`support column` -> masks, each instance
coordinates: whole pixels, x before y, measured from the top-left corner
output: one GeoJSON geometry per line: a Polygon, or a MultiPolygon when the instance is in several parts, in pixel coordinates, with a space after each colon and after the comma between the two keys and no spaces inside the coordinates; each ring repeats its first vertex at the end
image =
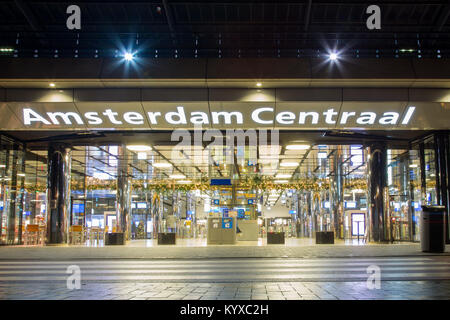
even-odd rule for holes
{"type": "Polygon", "coordinates": [[[435,136],[435,156],[436,178],[436,192],[437,204],[441,205],[446,207],[446,212],[444,220],[445,226],[445,236],[446,244],[450,244],[450,230],[449,226],[450,210],[450,193],[449,189],[450,185],[450,158],[449,133],[437,133],[435,136]]]}
{"type": "Polygon", "coordinates": [[[368,208],[370,232],[369,240],[378,242],[385,241],[388,239],[386,235],[386,212],[385,203],[387,194],[386,190],[387,186],[387,149],[385,143],[374,143],[368,147],[368,159],[367,163],[368,169],[368,208]]]}
{"type": "Polygon", "coordinates": [[[333,174],[330,178],[331,196],[331,211],[333,219],[335,237],[341,239],[344,237],[341,233],[341,227],[343,224],[343,203],[344,205],[343,196],[343,181],[342,162],[342,158],[341,147],[338,147],[333,160],[333,174]]]}
{"type": "Polygon", "coordinates": [[[130,220],[129,216],[131,211],[131,184],[128,173],[127,151],[126,146],[120,146],[118,152],[117,184],[116,197],[117,204],[116,211],[116,233],[123,233],[123,237],[124,241],[129,240],[131,232],[130,228],[131,228],[130,220]]]}
{"type": "Polygon", "coordinates": [[[68,230],[69,227],[68,218],[70,211],[70,196],[71,166],[71,151],[67,146],[61,145],[50,145],[48,152],[48,179],[47,206],[47,244],[61,244],[67,242],[68,230]]]}
{"type": "MultiPolygon", "coordinates": [[[[16,205],[18,189],[17,190],[18,183],[17,179],[18,167],[18,148],[16,144],[11,151],[12,153],[12,160],[9,164],[11,167],[11,174],[10,195],[8,213],[6,222],[7,230],[7,236],[6,243],[12,246],[15,242],[16,218],[16,205]]],[[[8,158],[10,156],[8,153],[8,158]]]]}

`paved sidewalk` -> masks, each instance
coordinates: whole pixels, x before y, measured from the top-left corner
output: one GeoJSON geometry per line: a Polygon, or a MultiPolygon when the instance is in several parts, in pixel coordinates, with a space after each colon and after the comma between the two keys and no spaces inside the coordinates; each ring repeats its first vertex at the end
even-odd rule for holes
{"type": "Polygon", "coordinates": [[[445,253],[439,254],[422,253],[419,244],[372,244],[368,245],[316,245],[294,246],[277,245],[257,246],[218,246],[196,247],[165,246],[149,247],[121,246],[95,247],[69,246],[25,247],[0,247],[0,260],[21,260],[25,259],[46,260],[96,259],[181,259],[224,258],[308,258],[373,257],[450,255],[450,246],[447,246],[445,253]]]}
{"type": "Polygon", "coordinates": [[[55,299],[110,300],[114,299],[133,300],[268,300],[315,300],[394,299],[450,299],[450,256],[419,256],[417,257],[289,259],[262,258],[248,259],[223,259],[135,260],[130,259],[65,261],[0,261],[0,299],[55,299]],[[379,289],[367,285],[370,274],[369,268],[378,267],[380,279],[379,289]],[[74,267],[78,267],[81,289],[75,289],[67,284],[73,284],[72,271],[74,267]]]}
{"type": "Polygon", "coordinates": [[[377,299],[392,300],[449,300],[450,281],[416,281],[412,282],[398,281],[387,281],[382,283],[381,289],[375,290],[368,290],[365,282],[281,282],[259,283],[135,283],[83,283],[80,290],[68,290],[63,283],[42,283],[30,285],[26,284],[17,284],[13,286],[6,284],[0,283],[0,300],[130,300],[372,300],[377,299]]]}

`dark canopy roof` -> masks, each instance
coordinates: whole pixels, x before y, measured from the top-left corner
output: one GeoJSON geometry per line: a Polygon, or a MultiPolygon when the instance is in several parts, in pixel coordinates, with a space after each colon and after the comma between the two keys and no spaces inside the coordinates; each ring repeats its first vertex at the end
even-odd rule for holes
{"type": "Polygon", "coordinates": [[[15,49],[18,56],[55,57],[112,57],[126,50],[138,51],[140,56],[159,57],[287,57],[316,56],[336,49],[347,55],[373,58],[413,56],[440,58],[448,56],[450,47],[450,5],[448,1],[428,0],[417,1],[405,0],[379,0],[375,3],[381,7],[382,30],[369,31],[366,27],[366,8],[373,3],[350,0],[315,0],[291,1],[244,0],[240,1],[206,0],[119,1],[111,0],[98,0],[94,1],[78,0],[74,2],[13,0],[15,1],[0,1],[0,46],[15,49]],[[80,5],[82,14],[82,29],[69,31],[66,27],[66,7],[72,4],[80,5]]]}

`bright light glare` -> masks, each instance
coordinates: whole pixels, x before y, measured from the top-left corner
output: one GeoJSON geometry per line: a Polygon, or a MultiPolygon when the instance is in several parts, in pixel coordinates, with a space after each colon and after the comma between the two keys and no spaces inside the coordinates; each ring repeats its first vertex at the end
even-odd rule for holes
{"type": "Polygon", "coordinates": [[[329,58],[331,61],[336,61],[338,58],[338,54],[334,52],[332,53],[330,53],[329,58]]]}
{"type": "Polygon", "coordinates": [[[134,57],[135,56],[131,53],[127,52],[124,54],[124,59],[127,61],[132,61],[134,57]]]}

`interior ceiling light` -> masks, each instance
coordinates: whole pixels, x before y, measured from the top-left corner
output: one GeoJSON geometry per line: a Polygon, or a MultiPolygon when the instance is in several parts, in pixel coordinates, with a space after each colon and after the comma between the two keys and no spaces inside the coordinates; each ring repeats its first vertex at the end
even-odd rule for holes
{"type": "Polygon", "coordinates": [[[56,86],[55,83],[49,83],[50,88],[51,87],[55,87],[56,86]]]}
{"type": "Polygon", "coordinates": [[[257,83],[256,84],[257,87],[261,87],[262,85],[263,84],[259,82],[257,83]]]}
{"type": "Polygon", "coordinates": [[[150,146],[146,145],[127,145],[127,149],[132,151],[139,152],[150,151],[153,149],[150,146]]]}
{"type": "Polygon", "coordinates": [[[281,162],[280,165],[282,167],[296,167],[300,164],[297,162],[281,162]]]}
{"type": "Polygon", "coordinates": [[[184,175],[178,174],[175,174],[168,176],[172,179],[184,179],[187,177],[184,175]]]}
{"type": "Polygon", "coordinates": [[[160,162],[156,163],[153,163],[152,166],[158,168],[171,168],[172,166],[172,164],[167,162],[160,162]]]}
{"type": "Polygon", "coordinates": [[[289,178],[292,176],[289,174],[280,174],[276,175],[276,178],[289,178]]]}
{"type": "Polygon", "coordinates": [[[286,148],[288,150],[306,150],[310,148],[310,145],[302,144],[298,144],[294,145],[287,145],[286,148]]]}

